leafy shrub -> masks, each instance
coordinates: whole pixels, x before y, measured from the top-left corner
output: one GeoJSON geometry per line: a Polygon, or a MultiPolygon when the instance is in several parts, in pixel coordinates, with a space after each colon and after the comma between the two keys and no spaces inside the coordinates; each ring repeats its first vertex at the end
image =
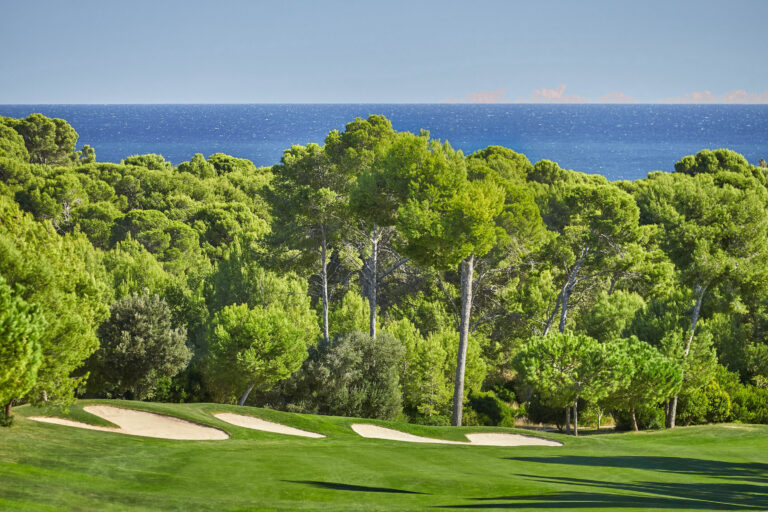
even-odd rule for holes
{"type": "Polygon", "coordinates": [[[764,424],[768,424],[768,389],[759,387],[749,384],[743,384],[740,380],[738,373],[729,371],[724,367],[719,366],[716,375],[716,379],[718,383],[729,395],[731,402],[732,420],[744,423],[764,424]]]}
{"type": "Polygon", "coordinates": [[[364,333],[356,331],[335,336],[327,343],[322,343],[313,349],[301,369],[284,388],[292,395],[293,408],[323,414],[385,419],[395,419],[402,411],[402,395],[400,381],[400,374],[404,356],[403,346],[397,339],[383,332],[374,339],[364,333]]]}
{"type": "Polygon", "coordinates": [[[768,388],[760,388],[750,385],[744,385],[737,389],[731,397],[733,419],[743,423],[764,424],[768,424],[768,388]]]}
{"type": "Polygon", "coordinates": [[[527,419],[533,423],[552,424],[556,425],[559,430],[562,430],[565,424],[565,413],[563,408],[548,406],[540,398],[538,394],[534,393],[526,404],[527,419]]]}
{"type": "MultiPolygon", "coordinates": [[[[636,409],[635,414],[639,429],[643,430],[650,429],[660,429],[665,427],[665,416],[664,409],[660,407],[650,406],[643,406],[636,409]]],[[[614,411],[613,415],[615,422],[616,430],[628,431],[633,429],[632,418],[630,411],[614,411]]]]}
{"type": "Polygon", "coordinates": [[[515,425],[515,414],[511,407],[497,396],[493,391],[483,392],[476,392],[474,391],[469,393],[469,407],[476,412],[479,425],[502,426],[510,427],[515,425]]]}
{"type": "Polygon", "coordinates": [[[712,381],[702,388],[696,389],[680,395],[678,406],[677,421],[681,425],[689,425],[730,421],[732,416],[730,396],[716,381],[712,381]]]}
{"type": "Polygon", "coordinates": [[[128,392],[134,400],[152,396],[160,378],[174,376],[186,367],[193,354],[186,345],[187,335],[185,327],[173,328],[170,308],[162,298],[146,289],[141,294],[135,293],[118,301],[112,306],[110,318],[101,325],[98,331],[101,346],[91,360],[97,372],[93,384],[100,384],[103,389],[123,393],[128,392]]]}

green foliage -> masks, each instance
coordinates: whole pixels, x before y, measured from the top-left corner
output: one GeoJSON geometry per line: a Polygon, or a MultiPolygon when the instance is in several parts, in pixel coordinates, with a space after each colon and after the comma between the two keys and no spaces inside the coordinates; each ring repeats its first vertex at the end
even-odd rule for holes
{"type": "MultiPolygon", "coordinates": [[[[480,391],[488,372],[488,366],[483,357],[483,344],[486,340],[479,336],[471,336],[468,341],[465,372],[464,396],[465,400],[471,390],[480,391]]],[[[450,328],[444,328],[436,332],[431,333],[427,338],[432,338],[434,342],[441,344],[446,354],[444,373],[449,389],[453,390],[455,382],[457,357],[459,345],[459,333],[450,328]]]]}
{"type": "Polygon", "coordinates": [[[0,405],[4,406],[16,398],[23,397],[35,384],[42,357],[42,352],[39,339],[45,326],[45,320],[38,307],[28,304],[6,282],[0,274],[0,405]]]}
{"type": "Polygon", "coordinates": [[[88,204],[74,208],[72,212],[72,220],[88,238],[95,247],[102,249],[107,249],[112,245],[110,241],[112,234],[112,229],[116,221],[123,215],[114,203],[103,201],[88,204]]]}
{"type": "Polygon", "coordinates": [[[84,377],[73,376],[73,372],[98,348],[97,327],[108,315],[108,306],[112,296],[104,269],[98,254],[83,236],[59,236],[49,224],[37,222],[18,208],[12,201],[0,196],[0,274],[10,286],[23,286],[20,297],[29,304],[35,306],[46,319],[47,326],[39,340],[43,360],[37,374],[37,382],[25,397],[35,403],[45,402],[68,403],[73,399],[76,388],[84,381],[84,377]]]}
{"type": "Polygon", "coordinates": [[[715,174],[723,172],[728,172],[743,173],[751,176],[751,166],[743,156],[733,151],[725,149],[710,150],[706,149],[701,151],[694,156],[690,155],[683,158],[674,165],[676,172],[693,176],[704,173],[709,174],[715,174]]]}
{"type": "Polygon", "coordinates": [[[118,300],[111,308],[110,318],[99,327],[100,348],[93,357],[100,385],[105,389],[119,393],[130,392],[133,399],[142,399],[152,395],[161,378],[170,378],[185,368],[193,354],[186,345],[187,335],[185,327],[172,327],[170,307],[157,295],[145,288],[140,294],[136,293],[118,300]]]}
{"type": "Polygon", "coordinates": [[[682,425],[725,422],[730,421],[732,417],[730,397],[714,379],[702,388],[696,388],[681,394],[678,409],[678,419],[682,425]]]}
{"type": "Polygon", "coordinates": [[[322,147],[316,144],[309,144],[305,146],[295,146],[285,151],[280,164],[274,168],[273,188],[270,197],[277,226],[273,231],[279,240],[293,249],[304,250],[305,263],[312,266],[320,255],[318,249],[323,240],[329,242],[338,236],[346,206],[345,197],[351,185],[352,178],[350,170],[334,164],[329,158],[322,147]]]}
{"type": "Polygon", "coordinates": [[[0,192],[3,188],[2,185],[5,185],[16,188],[22,186],[32,180],[32,173],[30,169],[30,165],[24,161],[0,156],[0,192]]]}
{"type": "Polygon", "coordinates": [[[171,163],[165,159],[162,155],[151,153],[152,154],[137,155],[133,155],[126,158],[121,161],[122,164],[143,167],[150,170],[170,170],[172,167],[171,163]]]}
{"type": "Polygon", "coordinates": [[[138,241],[130,239],[117,243],[113,249],[104,253],[104,265],[111,279],[111,284],[117,298],[122,298],[149,288],[151,292],[158,293],[163,289],[170,278],[156,258],[143,247],[138,241]]]}
{"type": "MultiPolygon", "coordinates": [[[[728,370],[722,366],[717,366],[715,382],[729,396],[731,407],[731,420],[744,423],[768,424],[768,388],[762,388],[749,384],[745,384],[741,382],[737,373],[728,370]]],[[[726,403],[721,395],[718,403],[722,406],[726,403]]]]}
{"type": "Polygon", "coordinates": [[[636,293],[619,290],[610,295],[606,292],[602,292],[595,303],[577,322],[578,330],[600,341],[608,341],[624,337],[637,312],[643,308],[645,303],[641,296],[636,293]]]}
{"type": "Polygon", "coordinates": [[[310,308],[305,286],[295,279],[281,278],[261,270],[256,270],[254,285],[259,285],[249,297],[250,302],[228,305],[216,313],[211,324],[208,358],[210,377],[220,397],[231,402],[236,396],[255,388],[260,391],[267,391],[278,382],[288,377],[299,368],[307,356],[307,348],[314,345],[318,331],[316,318],[310,308]]]}
{"type": "Polygon", "coordinates": [[[177,168],[177,172],[184,172],[189,173],[199,178],[203,179],[215,177],[217,175],[217,171],[213,164],[206,161],[204,156],[197,152],[190,161],[180,163],[177,168]]]}
{"type": "Polygon", "coordinates": [[[335,336],[328,344],[321,342],[296,377],[301,405],[306,411],[324,414],[385,419],[395,419],[402,412],[402,394],[400,379],[404,357],[403,345],[391,335],[383,333],[374,339],[360,331],[335,336]]]}
{"type": "Polygon", "coordinates": [[[655,348],[635,337],[614,341],[609,344],[610,349],[628,361],[622,366],[625,373],[622,380],[600,403],[607,409],[632,412],[643,411],[650,411],[674,395],[680,390],[683,380],[682,368],[672,359],[663,355],[655,348]]]}
{"type": "MultiPolygon", "coordinates": [[[[665,427],[665,419],[664,408],[656,406],[641,406],[635,409],[635,419],[639,430],[650,430],[661,429],[665,427]]],[[[612,413],[615,423],[616,430],[623,431],[633,430],[634,425],[632,415],[629,410],[617,410],[612,413]]]]}
{"type": "Polygon", "coordinates": [[[446,349],[438,336],[423,337],[415,326],[407,318],[387,324],[384,328],[384,332],[389,334],[401,342],[405,349],[404,366],[401,376],[404,412],[409,415],[412,421],[430,424],[448,424],[447,414],[451,396],[450,381],[446,374],[446,368],[452,367],[446,349]]]}
{"type": "Polygon", "coordinates": [[[329,315],[330,321],[330,332],[331,336],[335,336],[339,334],[353,332],[357,331],[364,332],[368,331],[370,309],[368,304],[356,290],[349,290],[344,296],[336,308],[332,309],[329,315]]]}
{"type": "Polygon", "coordinates": [[[696,286],[710,287],[725,280],[737,286],[749,281],[764,278],[765,268],[761,263],[768,255],[768,214],[766,210],[766,190],[762,187],[752,186],[744,191],[727,184],[719,186],[712,174],[705,173],[693,175],[676,174],[655,174],[639,184],[635,194],[645,222],[660,224],[665,230],[662,246],[679,270],[686,285],[692,288],[696,286]]]}
{"type": "Polygon", "coordinates": [[[479,424],[497,426],[514,427],[515,423],[515,417],[514,412],[508,404],[498,398],[492,390],[485,392],[473,392],[468,395],[468,404],[477,414],[479,424]]]}
{"type": "Polygon", "coordinates": [[[217,154],[210,155],[207,161],[215,169],[218,174],[239,173],[248,173],[256,171],[257,169],[253,163],[249,160],[235,157],[221,153],[215,153],[217,154]]]}
{"type": "Polygon", "coordinates": [[[33,163],[54,165],[59,164],[65,164],[71,159],[78,137],[77,132],[65,121],[61,119],[51,119],[36,112],[23,119],[6,119],[5,124],[10,126],[21,135],[29,155],[29,161],[33,163]]]}
{"type": "Polygon", "coordinates": [[[589,401],[601,400],[627,380],[627,360],[609,344],[602,344],[587,336],[574,334],[567,331],[533,338],[523,347],[514,360],[513,364],[525,383],[538,393],[544,403],[553,407],[566,407],[571,405],[579,398],[589,401]]]}
{"type": "MultiPolygon", "coordinates": [[[[235,241],[217,264],[208,281],[208,304],[210,310],[217,311],[231,305],[246,304],[252,308],[258,306],[268,307],[273,305],[282,307],[289,313],[296,315],[295,320],[299,323],[315,323],[316,318],[310,308],[307,293],[307,281],[292,273],[279,274],[264,269],[259,264],[254,253],[248,248],[235,241]]],[[[306,334],[310,340],[315,329],[308,329],[306,334]]]]}
{"type": "Polygon", "coordinates": [[[549,405],[549,400],[542,397],[541,393],[532,392],[525,404],[525,410],[527,419],[532,423],[549,424],[553,424],[557,426],[558,430],[562,430],[562,428],[565,424],[565,416],[563,407],[549,405]]]}
{"type": "Polygon", "coordinates": [[[499,146],[490,146],[482,150],[479,150],[467,157],[468,172],[471,180],[476,181],[484,178],[490,174],[488,171],[506,181],[525,181],[531,172],[533,168],[528,158],[524,155],[507,148],[499,146]]]}
{"type": "Polygon", "coordinates": [[[0,117],[0,157],[23,162],[29,162],[30,158],[24,142],[24,138],[10,126],[3,123],[7,118],[0,117]]]}
{"type": "MultiPolygon", "coordinates": [[[[196,155],[174,168],[160,155],[133,155],[118,164],[97,162],[92,147],[75,151],[77,134],[66,122],[35,114],[25,119],[0,119],[0,274],[15,293],[50,322],[38,341],[41,355],[37,382],[24,399],[67,402],[86,375],[80,364],[96,347],[95,328],[107,317],[107,305],[147,289],[166,302],[172,325],[185,326],[196,357],[180,375],[155,379],[159,396],[181,400],[233,399],[253,384],[262,392],[279,377],[248,380],[258,364],[249,341],[221,341],[213,335],[213,320],[224,326],[223,311],[245,305],[250,334],[271,339],[289,332],[287,345],[299,347],[274,373],[284,376],[304,359],[304,349],[317,341],[318,323],[323,324],[324,350],[352,331],[368,331],[372,305],[386,335],[399,341],[404,354],[397,373],[403,412],[414,422],[441,424],[448,418],[461,326],[468,325],[467,387],[478,410],[467,409],[467,421],[499,423],[503,387],[518,380],[530,416],[563,421],[562,405],[610,403],[621,423],[630,404],[640,425],[655,425],[663,395],[679,384],[674,366],[682,367],[681,402],[687,422],[720,420],[730,415],[740,421],[763,421],[763,389],[768,381],[768,193],[766,172],[730,150],[705,150],[677,161],[675,173],[651,173],[647,179],[610,183],[605,178],[566,170],[545,159],[533,165],[524,155],[495,145],[466,156],[426,133],[397,133],[383,115],[355,120],[327,136],[323,145],[292,146],[274,168],[257,168],[250,161],[223,154],[196,155]],[[573,329],[580,341],[520,368],[515,355],[538,347],[537,335],[558,329],[573,329]],[[528,381],[551,355],[579,368],[569,376],[546,374],[537,386],[528,381]],[[720,377],[717,361],[738,374],[735,382],[720,377]],[[597,360],[602,357],[614,367],[610,383],[597,360]],[[224,371],[236,363],[239,353],[242,366],[236,373],[224,371]],[[461,283],[473,282],[472,295],[461,283]]],[[[301,407],[312,393],[297,388],[298,376],[258,399],[301,407]]],[[[354,364],[353,352],[335,359],[354,364]]],[[[221,335],[236,331],[231,321],[221,335]]]]}
{"type": "Polygon", "coordinates": [[[763,424],[768,424],[768,388],[760,388],[750,385],[744,385],[730,392],[729,397],[731,398],[732,414],[734,420],[744,423],[763,424]]]}

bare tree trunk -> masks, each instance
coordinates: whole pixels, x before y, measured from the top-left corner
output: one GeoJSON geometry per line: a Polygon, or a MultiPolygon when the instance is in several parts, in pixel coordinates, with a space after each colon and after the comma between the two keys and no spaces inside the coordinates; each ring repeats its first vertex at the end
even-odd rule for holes
{"type": "Polygon", "coordinates": [[[251,382],[238,401],[238,405],[241,406],[245,405],[247,399],[249,394],[252,390],[255,384],[254,382],[251,382]]]}
{"type": "Polygon", "coordinates": [[[574,436],[578,436],[578,397],[575,398],[573,405],[573,420],[574,436]]]}
{"type": "Polygon", "coordinates": [[[559,332],[564,332],[567,320],[568,306],[569,299],[575,285],[578,273],[585,258],[587,253],[587,249],[583,249],[580,257],[569,274],[567,282],[562,293],[561,310],[561,316],[559,326],[559,332]]]}
{"type": "Polygon", "coordinates": [[[5,406],[5,415],[6,421],[10,421],[12,412],[13,401],[12,397],[5,406]]]}
{"type": "MultiPolygon", "coordinates": [[[[701,306],[704,294],[707,288],[706,284],[703,286],[698,282],[695,289],[696,297],[696,301],[692,312],[690,333],[684,350],[683,359],[685,360],[689,355],[699,318],[701,306]]],[[[676,416],[676,412],[679,394],[677,394],[671,399],[667,417],[667,428],[675,428],[676,416]]]]}
{"type": "Polygon", "coordinates": [[[377,267],[378,245],[379,241],[378,236],[378,230],[375,226],[371,237],[371,255],[368,262],[369,281],[368,298],[370,311],[369,318],[369,333],[372,339],[376,337],[376,312],[377,298],[378,272],[377,267]]]}
{"type": "Polygon", "coordinates": [[[635,410],[634,406],[632,406],[631,408],[630,406],[631,417],[632,415],[633,430],[636,432],[640,431],[639,430],[637,422],[635,410]]]}
{"type": "Polygon", "coordinates": [[[547,320],[543,334],[546,336],[549,332],[559,309],[563,295],[563,291],[562,289],[557,298],[556,303],[552,312],[547,320]]]}
{"type": "Polygon", "coordinates": [[[571,410],[570,406],[566,406],[565,409],[565,416],[566,430],[566,434],[570,434],[571,432],[571,423],[570,418],[571,410]]]}
{"type": "Polygon", "coordinates": [[[327,243],[325,227],[324,225],[322,229],[321,246],[321,275],[322,297],[323,319],[323,339],[326,344],[329,342],[329,314],[328,291],[327,258],[327,243]]]}
{"type": "Polygon", "coordinates": [[[472,284],[474,273],[474,253],[461,262],[461,302],[460,335],[458,351],[455,383],[453,401],[452,425],[457,426],[461,426],[462,419],[464,387],[465,370],[472,302],[472,284]]]}
{"type": "Polygon", "coordinates": [[[601,421],[603,414],[603,413],[602,409],[598,408],[597,421],[596,430],[599,431],[601,427],[601,421]]]}

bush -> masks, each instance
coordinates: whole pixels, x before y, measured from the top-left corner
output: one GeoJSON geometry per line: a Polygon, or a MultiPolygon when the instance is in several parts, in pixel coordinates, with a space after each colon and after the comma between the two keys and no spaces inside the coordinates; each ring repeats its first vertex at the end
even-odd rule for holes
{"type": "Polygon", "coordinates": [[[97,386],[99,392],[129,393],[133,399],[142,399],[152,396],[160,378],[174,376],[186,367],[193,354],[186,345],[187,334],[185,327],[173,328],[170,308],[162,298],[145,288],[141,294],[135,293],[118,301],[112,306],[110,318],[101,325],[98,331],[101,347],[93,356],[91,363],[96,370],[96,378],[90,382],[92,388],[97,386]]]}
{"type": "Polygon", "coordinates": [[[733,420],[744,423],[763,424],[768,424],[768,389],[764,388],[760,388],[750,385],[742,385],[731,395],[733,420]]]}
{"type": "MultiPolygon", "coordinates": [[[[648,406],[638,408],[635,412],[639,430],[656,429],[660,429],[665,427],[665,416],[664,409],[660,407],[648,406]]],[[[630,411],[615,411],[613,414],[616,430],[625,431],[633,430],[632,417],[630,411]]]]}
{"type": "Polygon", "coordinates": [[[721,422],[726,422],[732,420],[731,402],[730,395],[714,380],[702,388],[680,395],[678,406],[677,421],[680,425],[690,425],[721,422]]]}
{"type": "Polygon", "coordinates": [[[716,375],[716,381],[729,396],[731,401],[731,410],[732,420],[744,423],[764,424],[768,424],[768,389],[759,387],[749,384],[743,384],[740,380],[738,373],[729,371],[724,367],[719,366],[716,375]]]}
{"type": "Polygon", "coordinates": [[[483,392],[476,392],[474,391],[469,393],[469,406],[477,415],[477,421],[480,425],[513,427],[515,423],[515,414],[511,407],[497,396],[493,391],[483,392]]]}
{"type": "Polygon", "coordinates": [[[381,333],[374,339],[363,332],[355,332],[337,335],[327,343],[321,343],[312,351],[299,372],[284,386],[284,390],[291,395],[292,408],[322,414],[384,419],[395,419],[402,413],[402,394],[400,382],[400,374],[404,357],[404,348],[397,339],[386,333],[381,333]]]}
{"type": "Polygon", "coordinates": [[[538,394],[534,393],[526,404],[527,419],[533,423],[552,424],[556,425],[559,430],[563,430],[565,423],[565,412],[563,408],[557,408],[549,406],[542,402],[538,394]]]}

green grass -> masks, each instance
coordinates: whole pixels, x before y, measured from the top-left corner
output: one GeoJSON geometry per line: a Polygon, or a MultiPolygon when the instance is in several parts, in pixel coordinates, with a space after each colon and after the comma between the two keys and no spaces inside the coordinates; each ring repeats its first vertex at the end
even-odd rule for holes
{"type": "MultiPolygon", "coordinates": [[[[103,403],[173,415],[226,430],[232,437],[225,441],[169,441],[78,429],[29,421],[26,416],[52,414],[26,406],[15,409],[16,421],[11,428],[0,428],[0,510],[199,510],[224,511],[291,510],[367,511],[384,510],[698,510],[768,510],[768,426],[724,425],[678,428],[672,431],[596,435],[574,438],[550,433],[546,436],[566,443],[561,447],[492,447],[416,444],[359,438],[349,427],[351,423],[370,420],[291,414],[277,411],[212,404],[168,404],[81,400],[70,412],[71,419],[104,425],[102,420],[81,410],[84,405],[103,403]],[[217,420],[210,413],[227,412],[245,413],[329,436],[323,439],[307,439],[243,429],[217,420]]],[[[458,440],[468,431],[510,431],[514,429],[425,427],[384,422],[373,422],[419,435],[458,440]]]]}

